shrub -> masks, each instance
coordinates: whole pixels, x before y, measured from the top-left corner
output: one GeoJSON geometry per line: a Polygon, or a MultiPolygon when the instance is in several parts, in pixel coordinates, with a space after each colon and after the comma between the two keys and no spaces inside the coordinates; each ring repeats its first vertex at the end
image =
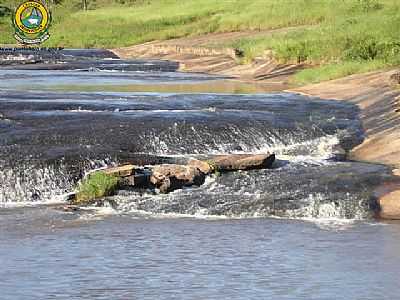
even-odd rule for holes
{"type": "Polygon", "coordinates": [[[344,58],[350,60],[366,60],[364,61],[379,59],[388,60],[392,59],[400,54],[400,42],[392,41],[383,41],[371,36],[367,36],[356,39],[347,39],[345,45],[344,54],[344,58]]]}
{"type": "Polygon", "coordinates": [[[379,10],[383,8],[383,4],[382,4],[377,0],[358,0],[356,4],[353,8],[353,10],[358,11],[367,12],[379,10]]]}
{"type": "Polygon", "coordinates": [[[378,55],[380,51],[380,46],[378,41],[373,37],[368,36],[355,39],[346,39],[345,46],[344,57],[348,59],[355,60],[359,59],[364,60],[374,60],[378,55]]]}
{"type": "Polygon", "coordinates": [[[11,9],[7,7],[3,6],[0,6],[0,17],[8,16],[11,15],[11,9]]]}

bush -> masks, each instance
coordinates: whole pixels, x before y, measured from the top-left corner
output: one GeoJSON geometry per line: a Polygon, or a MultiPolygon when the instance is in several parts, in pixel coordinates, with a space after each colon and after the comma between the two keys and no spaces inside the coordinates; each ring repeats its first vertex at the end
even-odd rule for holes
{"type": "Polygon", "coordinates": [[[344,52],[344,58],[350,60],[366,60],[364,61],[379,59],[388,60],[392,59],[400,54],[400,42],[392,41],[378,41],[376,37],[366,36],[356,40],[352,39],[348,39],[346,42],[346,46],[344,52]]]}
{"type": "Polygon", "coordinates": [[[353,10],[358,11],[367,12],[379,10],[383,8],[384,6],[379,1],[375,0],[358,0],[356,4],[353,8],[353,10]]]}
{"type": "Polygon", "coordinates": [[[4,6],[0,6],[0,17],[3,17],[11,15],[12,12],[10,8],[4,6]]]}
{"type": "Polygon", "coordinates": [[[280,46],[276,49],[278,53],[279,58],[286,62],[294,62],[299,64],[305,62],[309,59],[311,51],[309,41],[305,40],[304,41],[296,42],[289,41],[289,42],[284,44],[280,46]]]}
{"type": "Polygon", "coordinates": [[[356,40],[347,38],[345,43],[344,58],[352,60],[374,60],[378,55],[380,51],[380,46],[378,41],[374,37],[370,37],[361,37],[356,40]]]}

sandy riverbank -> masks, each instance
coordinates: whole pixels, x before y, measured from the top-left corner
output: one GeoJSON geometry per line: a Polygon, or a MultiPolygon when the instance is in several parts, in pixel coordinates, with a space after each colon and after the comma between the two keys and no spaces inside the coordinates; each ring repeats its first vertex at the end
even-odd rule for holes
{"type": "MultiPolygon", "coordinates": [[[[369,162],[386,164],[392,167],[395,175],[400,176],[400,89],[394,87],[390,80],[390,76],[398,71],[390,70],[350,76],[345,78],[289,90],[291,91],[322,98],[333,99],[350,102],[358,105],[361,110],[361,118],[366,135],[363,143],[352,150],[350,154],[350,159],[369,162]]],[[[400,183],[392,183],[385,186],[377,192],[381,208],[380,217],[390,219],[400,219],[400,183]]]]}

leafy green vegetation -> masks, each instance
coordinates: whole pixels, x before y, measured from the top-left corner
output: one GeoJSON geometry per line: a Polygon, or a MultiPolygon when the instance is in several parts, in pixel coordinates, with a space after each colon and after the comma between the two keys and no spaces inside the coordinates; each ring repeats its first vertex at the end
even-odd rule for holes
{"type": "Polygon", "coordinates": [[[387,65],[384,61],[378,60],[365,62],[359,61],[348,61],[340,63],[323,65],[316,68],[312,68],[303,70],[294,75],[294,79],[295,83],[302,85],[304,84],[315,83],[339,78],[347,76],[358,73],[364,73],[375,70],[379,69],[383,69],[387,67],[387,65]]]}
{"type": "MultiPolygon", "coordinates": [[[[294,79],[299,83],[316,82],[345,75],[392,66],[400,63],[400,1],[394,0],[224,0],[88,0],[88,11],[82,11],[82,0],[63,0],[60,4],[52,5],[54,23],[51,29],[51,38],[45,46],[84,47],[99,47],[112,48],[136,44],[154,40],[160,40],[218,32],[227,32],[247,30],[258,31],[291,27],[290,30],[280,30],[273,34],[259,34],[253,37],[227,42],[219,46],[228,46],[243,51],[243,62],[248,63],[256,57],[264,55],[266,50],[272,50],[277,60],[283,63],[303,63],[313,67],[300,72],[294,79]]],[[[14,43],[11,32],[9,17],[0,18],[0,43],[14,43]]],[[[15,1],[8,1],[11,8],[15,1]]]]}
{"type": "Polygon", "coordinates": [[[104,173],[100,171],[92,174],[83,180],[79,186],[76,196],[75,203],[80,204],[96,199],[106,196],[112,195],[115,191],[118,185],[118,178],[104,173]]]}

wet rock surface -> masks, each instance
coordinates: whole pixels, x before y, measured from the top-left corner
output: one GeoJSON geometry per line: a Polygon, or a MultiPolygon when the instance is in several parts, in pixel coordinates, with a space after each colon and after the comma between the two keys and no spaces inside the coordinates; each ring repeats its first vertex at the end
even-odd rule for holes
{"type": "Polygon", "coordinates": [[[189,159],[187,165],[190,166],[194,167],[198,169],[203,173],[207,175],[212,173],[214,171],[212,167],[209,162],[199,160],[195,159],[189,159]]]}
{"type": "Polygon", "coordinates": [[[216,167],[217,170],[224,171],[246,170],[263,169],[268,168],[272,166],[272,164],[275,160],[275,154],[260,154],[256,155],[242,154],[237,154],[235,155],[226,155],[214,156],[211,160],[212,164],[216,167]]]}
{"type": "MultiPolygon", "coordinates": [[[[87,175],[82,182],[89,181],[93,174],[103,173],[106,176],[111,176],[117,179],[118,185],[118,189],[130,188],[143,189],[141,188],[156,189],[161,193],[166,194],[185,187],[200,186],[204,183],[207,175],[219,172],[250,170],[270,168],[275,160],[275,154],[260,154],[256,155],[246,154],[232,154],[228,155],[223,155],[215,156],[208,161],[203,161],[191,158],[185,165],[179,164],[166,164],[147,166],[140,166],[129,164],[105,169],[93,172],[87,175]]],[[[79,200],[79,191],[75,196],[70,196],[69,200],[76,204],[85,205],[93,202],[94,198],[87,198],[79,200]]]]}
{"type": "Polygon", "coordinates": [[[195,185],[199,186],[203,184],[205,180],[205,174],[201,172],[198,168],[192,166],[174,165],[160,165],[152,168],[152,174],[150,178],[150,182],[162,193],[167,193],[175,190],[180,189],[186,186],[191,186],[195,185]]]}

